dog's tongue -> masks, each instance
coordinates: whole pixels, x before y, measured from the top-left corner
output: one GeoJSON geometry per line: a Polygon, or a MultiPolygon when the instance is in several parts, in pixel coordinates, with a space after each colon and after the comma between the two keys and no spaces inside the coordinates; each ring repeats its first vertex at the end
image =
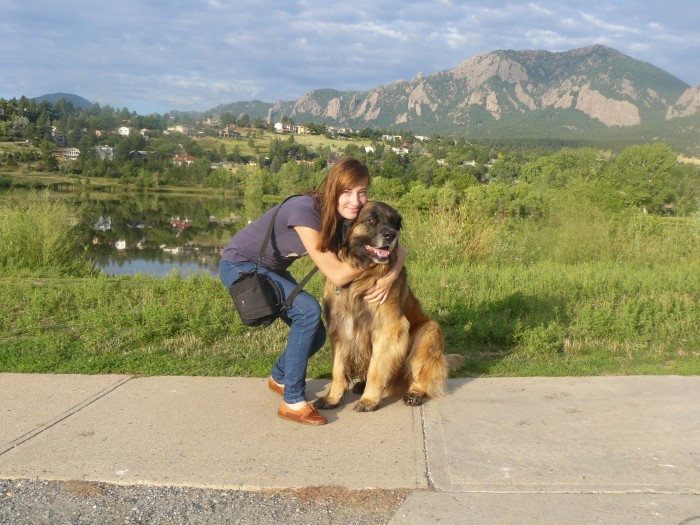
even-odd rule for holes
{"type": "Polygon", "coordinates": [[[367,245],[366,248],[369,252],[373,253],[376,257],[381,258],[388,258],[390,253],[389,250],[377,248],[367,245]]]}

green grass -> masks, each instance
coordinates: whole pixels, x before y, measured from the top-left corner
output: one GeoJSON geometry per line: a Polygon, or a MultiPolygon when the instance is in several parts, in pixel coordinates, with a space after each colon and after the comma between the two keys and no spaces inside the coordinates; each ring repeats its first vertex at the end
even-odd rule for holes
{"type": "MultiPolygon", "coordinates": [[[[700,374],[700,228],[697,218],[666,220],[632,213],[610,216],[585,207],[536,221],[505,221],[482,216],[470,208],[426,212],[405,211],[402,241],[408,248],[409,283],[429,314],[438,320],[445,334],[448,352],[466,355],[466,364],[454,376],[570,376],[616,374],[700,374]]],[[[14,221],[0,223],[5,240],[0,249],[0,372],[117,373],[155,375],[265,376],[284,347],[288,328],[280,321],[265,329],[248,329],[239,322],[227,291],[216,278],[204,275],[185,278],[175,272],[166,278],[93,276],[57,247],[49,249],[57,258],[49,264],[42,256],[50,223],[59,239],[72,230],[71,221],[58,220],[71,214],[61,207],[54,208],[39,197],[22,207],[4,200],[0,205],[0,216],[14,221]],[[18,243],[20,236],[6,224],[21,225],[23,249],[39,254],[26,260],[42,259],[42,263],[27,268],[8,255],[7,240],[18,243]],[[56,213],[50,221],[29,216],[56,213]]],[[[328,343],[310,362],[309,377],[329,377],[332,357],[328,343]]],[[[305,288],[320,298],[323,277],[317,275],[305,288]]],[[[292,270],[300,277],[308,270],[309,262],[302,259],[292,270]]]]}
{"type": "Polygon", "coordinates": [[[87,260],[80,252],[85,240],[82,236],[81,222],[85,220],[83,209],[76,209],[65,203],[50,199],[47,193],[31,192],[27,198],[20,201],[13,200],[10,194],[0,198],[0,265],[4,274],[81,275],[89,275],[93,273],[91,261],[87,260]]]}
{"type": "MultiPolygon", "coordinates": [[[[463,263],[438,272],[421,272],[409,264],[411,285],[427,311],[439,321],[445,333],[448,351],[465,354],[467,363],[457,376],[586,375],[611,374],[700,374],[699,284],[697,280],[700,265],[681,265],[661,271],[648,268],[633,269],[609,263],[570,265],[538,264],[494,271],[489,265],[463,263]]],[[[174,274],[164,279],[143,276],[83,278],[7,279],[0,282],[0,370],[20,372],[83,373],[123,373],[157,375],[265,376],[285,345],[287,329],[280,321],[266,329],[249,329],[240,324],[225,289],[218,280],[209,276],[184,277],[174,274]]],[[[328,345],[310,362],[309,377],[328,377],[332,366],[328,345]]],[[[319,296],[322,278],[315,277],[308,290],[319,296]]]]}

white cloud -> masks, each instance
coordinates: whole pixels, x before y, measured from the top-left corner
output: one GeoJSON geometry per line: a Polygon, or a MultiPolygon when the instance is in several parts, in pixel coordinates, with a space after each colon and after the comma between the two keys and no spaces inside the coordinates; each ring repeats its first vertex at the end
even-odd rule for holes
{"type": "Polygon", "coordinates": [[[626,26],[627,25],[609,23],[591,14],[582,12],[581,16],[584,22],[595,28],[600,29],[606,32],[616,34],[637,34],[641,31],[639,28],[626,26]]]}

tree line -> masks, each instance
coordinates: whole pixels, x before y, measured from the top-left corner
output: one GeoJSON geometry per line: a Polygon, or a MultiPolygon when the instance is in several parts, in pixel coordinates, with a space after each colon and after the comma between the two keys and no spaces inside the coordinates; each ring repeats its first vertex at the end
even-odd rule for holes
{"type": "MultiPolygon", "coordinates": [[[[553,196],[568,192],[613,212],[632,207],[648,213],[686,215],[698,212],[700,205],[698,167],[677,162],[677,154],[664,143],[626,145],[617,151],[595,147],[521,141],[505,143],[436,135],[423,142],[407,131],[388,133],[401,139],[388,142],[381,139],[386,130],[358,130],[343,150],[335,151],[328,146],[309,147],[297,142],[293,135],[273,137],[256,155],[242,154],[240,146],[205,148],[200,140],[178,133],[164,134],[166,128],[180,122],[197,125],[182,115],[144,115],[96,104],[87,108],[76,108],[67,100],[35,102],[24,97],[8,101],[0,99],[4,113],[0,118],[0,140],[29,141],[39,149],[16,151],[0,157],[0,168],[10,170],[22,165],[31,165],[38,170],[60,171],[69,176],[107,177],[143,187],[156,188],[163,185],[199,186],[231,191],[237,197],[257,200],[267,196],[280,196],[310,190],[322,179],[329,165],[341,155],[353,155],[367,164],[373,177],[372,196],[418,209],[469,203],[489,213],[525,217],[547,214],[553,196]],[[80,159],[59,165],[53,158],[50,125],[66,136],[68,145],[81,150],[80,159]],[[124,137],[110,132],[99,138],[94,131],[113,130],[122,125],[151,132],[148,138],[137,132],[124,137]],[[111,160],[103,160],[93,154],[95,145],[112,145],[115,154],[111,160]],[[173,166],[171,158],[181,152],[197,157],[191,165],[173,166]],[[148,160],[130,158],[130,152],[147,149],[158,154],[148,160]],[[237,169],[211,166],[223,160],[236,165],[237,169]]],[[[244,114],[237,117],[224,113],[218,125],[249,125],[249,140],[262,137],[263,123],[244,114]]],[[[326,125],[315,124],[312,133],[328,133],[326,125]]]]}

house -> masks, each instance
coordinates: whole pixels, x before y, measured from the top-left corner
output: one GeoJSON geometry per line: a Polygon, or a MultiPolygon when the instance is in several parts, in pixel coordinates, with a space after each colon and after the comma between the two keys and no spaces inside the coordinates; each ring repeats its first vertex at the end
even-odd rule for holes
{"type": "Polygon", "coordinates": [[[61,133],[57,133],[57,128],[54,126],[48,126],[44,128],[46,133],[49,134],[51,141],[59,148],[64,148],[67,146],[67,142],[66,135],[61,133]]]}
{"type": "Polygon", "coordinates": [[[499,161],[501,159],[496,158],[492,158],[483,166],[488,170],[493,167],[493,165],[499,161]]]}
{"type": "Polygon", "coordinates": [[[174,132],[178,132],[189,136],[194,135],[196,134],[196,130],[192,127],[187,125],[178,125],[174,126],[171,126],[166,129],[169,131],[174,132]]]}
{"type": "Polygon", "coordinates": [[[130,128],[125,126],[121,126],[123,127],[118,128],[118,134],[125,137],[128,137],[130,133],[130,128]]]}
{"type": "Polygon", "coordinates": [[[94,151],[101,160],[113,160],[114,154],[114,148],[110,146],[95,146],[94,151]]]}
{"type": "Polygon", "coordinates": [[[212,162],[210,166],[212,170],[215,170],[221,168],[231,172],[237,172],[240,165],[236,163],[228,161],[224,161],[222,162],[212,162]]]}
{"type": "Polygon", "coordinates": [[[140,133],[144,138],[149,139],[150,139],[150,130],[146,129],[147,128],[142,128],[140,131],[140,133]]]}
{"type": "Polygon", "coordinates": [[[219,130],[218,133],[219,137],[226,138],[231,138],[240,139],[242,138],[242,134],[236,130],[235,125],[231,124],[222,130],[219,130]]]}
{"type": "Polygon", "coordinates": [[[392,147],[392,151],[394,154],[401,155],[406,154],[409,152],[408,148],[404,147],[392,147]]]}
{"type": "Polygon", "coordinates": [[[80,150],[76,148],[56,148],[52,154],[52,156],[58,159],[75,160],[79,158],[80,154],[80,150]]]}
{"type": "Polygon", "coordinates": [[[51,139],[54,144],[59,148],[66,148],[67,146],[67,139],[65,135],[60,133],[53,133],[51,139]]]}
{"type": "Polygon", "coordinates": [[[431,139],[428,138],[430,137],[417,135],[416,134],[415,139],[421,142],[427,142],[431,139]]]}
{"type": "Polygon", "coordinates": [[[156,158],[158,154],[154,151],[131,150],[128,155],[130,159],[147,161],[148,160],[156,158]]]}
{"type": "Polygon", "coordinates": [[[177,154],[172,159],[172,164],[177,166],[181,166],[184,164],[189,166],[197,159],[193,156],[188,154],[177,154]]]}

